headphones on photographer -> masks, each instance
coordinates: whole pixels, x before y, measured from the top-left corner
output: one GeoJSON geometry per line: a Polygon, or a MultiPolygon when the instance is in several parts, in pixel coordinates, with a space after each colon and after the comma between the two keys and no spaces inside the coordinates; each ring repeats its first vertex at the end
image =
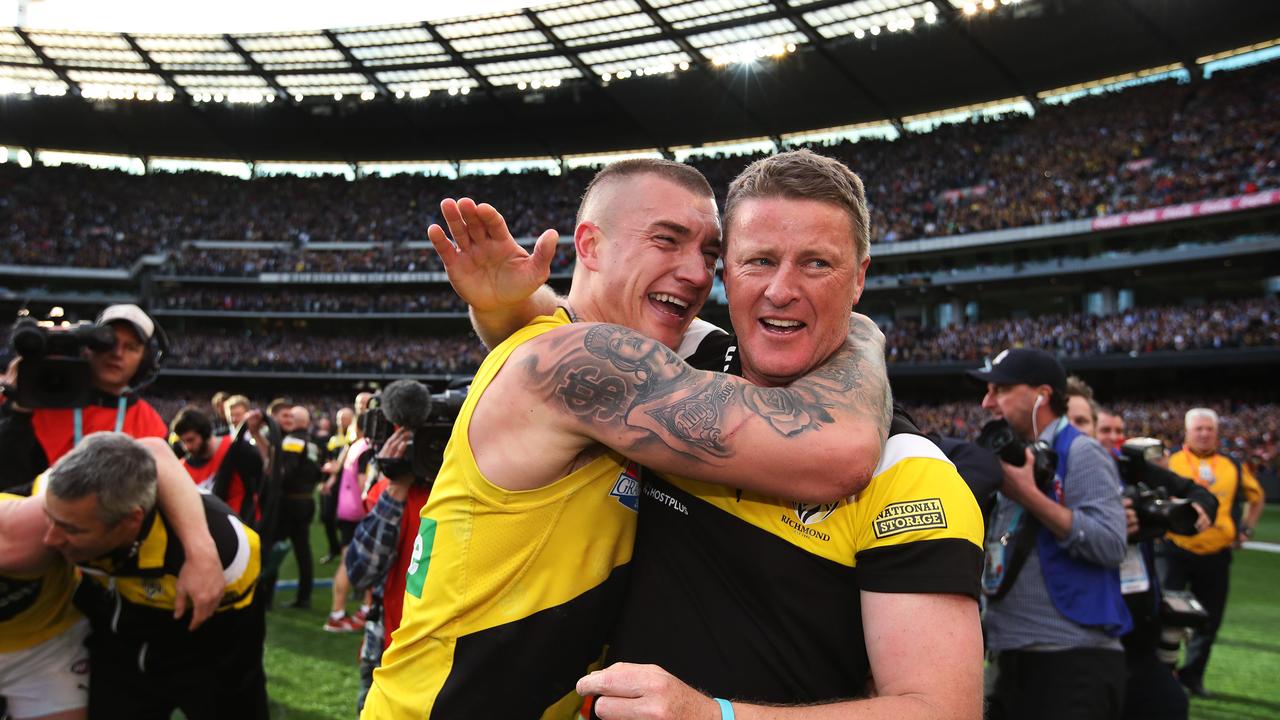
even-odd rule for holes
{"type": "MultiPolygon", "coordinates": [[[[142,359],[125,392],[130,393],[135,392],[151,384],[158,376],[162,361],[170,350],[170,343],[167,335],[161,325],[148,313],[136,305],[132,305],[150,321],[153,331],[146,341],[142,359]]],[[[120,322],[129,322],[136,332],[142,329],[125,317],[112,317],[105,322],[109,323],[120,322]]],[[[108,306],[97,317],[95,324],[102,325],[104,316],[112,306],[108,306]]]]}

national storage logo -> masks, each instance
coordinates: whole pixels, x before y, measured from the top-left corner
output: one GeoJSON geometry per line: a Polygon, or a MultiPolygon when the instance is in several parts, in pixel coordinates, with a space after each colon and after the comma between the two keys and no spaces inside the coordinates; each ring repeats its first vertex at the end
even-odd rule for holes
{"type": "Polygon", "coordinates": [[[879,513],[873,522],[874,534],[878,539],[913,531],[948,527],[943,506],[939,497],[919,500],[889,504],[879,513]]]}

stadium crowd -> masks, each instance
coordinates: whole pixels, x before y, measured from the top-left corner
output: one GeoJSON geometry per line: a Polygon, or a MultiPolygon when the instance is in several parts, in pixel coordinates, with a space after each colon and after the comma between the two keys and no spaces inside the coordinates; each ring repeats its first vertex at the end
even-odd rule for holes
{"type": "MultiPolygon", "coordinates": [[[[1194,307],[1143,307],[1112,315],[1039,316],[924,329],[913,325],[885,328],[889,363],[980,362],[1009,346],[1046,349],[1061,357],[1075,357],[1206,349],[1226,349],[1280,346],[1280,300],[1272,298],[1214,302],[1194,307]]],[[[480,344],[470,336],[370,338],[321,336],[296,332],[234,334],[202,331],[185,333],[175,340],[172,367],[328,372],[453,373],[473,371],[484,357],[480,344]]],[[[355,295],[273,295],[188,291],[165,300],[164,307],[255,310],[387,312],[466,311],[453,294],[355,295]]]]}
{"type": "Polygon", "coordinates": [[[158,299],[158,308],[180,310],[267,311],[317,313],[333,312],[378,313],[466,312],[466,305],[451,291],[394,292],[363,293],[343,292],[293,292],[285,294],[265,291],[204,290],[187,287],[163,294],[158,299]]]}
{"type": "MultiPolygon", "coordinates": [[[[1182,86],[1167,81],[1038,108],[1034,118],[1017,115],[939,127],[892,140],[866,140],[811,147],[846,162],[867,178],[874,243],[1041,224],[1280,188],[1280,68],[1265,64],[1182,86]]],[[[439,220],[438,209],[425,198],[470,196],[487,200],[504,211],[516,236],[533,236],[546,228],[571,229],[578,194],[593,170],[582,168],[551,176],[544,172],[463,176],[456,180],[423,176],[366,177],[350,182],[338,177],[260,177],[248,181],[204,173],[134,175],[72,167],[20,167],[0,165],[0,206],[7,214],[0,263],[47,264],[54,256],[70,266],[126,267],[145,251],[172,250],[171,269],[186,274],[252,275],[258,272],[432,270],[440,268],[431,250],[404,248],[403,242],[424,240],[424,228],[439,220]],[[290,242],[288,251],[185,249],[182,242],[195,239],[290,242]],[[342,252],[304,250],[310,242],[381,242],[377,249],[342,252]]],[[[758,155],[692,159],[717,189],[758,155]]]]}
{"type": "Polygon", "coordinates": [[[1280,345],[1280,300],[1273,298],[1215,302],[1193,307],[1158,307],[1136,308],[1104,317],[1082,313],[1065,316],[1046,315],[925,329],[911,325],[886,329],[888,361],[904,363],[975,362],[994,355],[1007,346],[1038,347],[1066,357],[1117,354],[1137,354],[1161,351],[1237,348],[1280,345]]]}
{"type": "Polygon", "coordinates": [[[471,336],[454,336],[383,339],[368,337],[319,337],[299,332],[289,331],[280,333],[258,334],[185,333],[174,339],[170,367],[188,369],[221,369],[332,372],[370,372],[440,374],[472,372],[486,355],[479,342],[471,336]]]}

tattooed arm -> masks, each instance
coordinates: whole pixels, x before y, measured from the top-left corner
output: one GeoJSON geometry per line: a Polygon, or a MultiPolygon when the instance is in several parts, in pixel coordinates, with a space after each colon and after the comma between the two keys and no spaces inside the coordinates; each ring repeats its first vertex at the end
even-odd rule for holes
{"type": "MultiPolygon", "coordinates": [[[[617,325],[576,324],[530,342],[521,362],[525,387],[552,408],[549,419],[565,431],[597,441],[651,468],[797,501],[826,503],[861,490],[870,479],[886,436],[889,413],[881,355],[859,351],[859,343],[849,342],[815,370],[787,387],[760,388],[730,375],[694,370],[661,343],[617,325]]],[[[867,332],[864,327],[855,326],[854,335],[867,332]]]]}

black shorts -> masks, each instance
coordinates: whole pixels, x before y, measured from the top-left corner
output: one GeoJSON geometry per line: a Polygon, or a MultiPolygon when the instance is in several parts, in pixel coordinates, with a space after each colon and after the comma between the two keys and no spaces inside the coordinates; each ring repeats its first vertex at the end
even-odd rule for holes
{"type": "Polygon", "coordinates": [[[339,533],[340,545],[345,548],[351,543],[354,538],[355,527],[359,524],[355,521],[337,520],[336,524],[339,533]]]}

